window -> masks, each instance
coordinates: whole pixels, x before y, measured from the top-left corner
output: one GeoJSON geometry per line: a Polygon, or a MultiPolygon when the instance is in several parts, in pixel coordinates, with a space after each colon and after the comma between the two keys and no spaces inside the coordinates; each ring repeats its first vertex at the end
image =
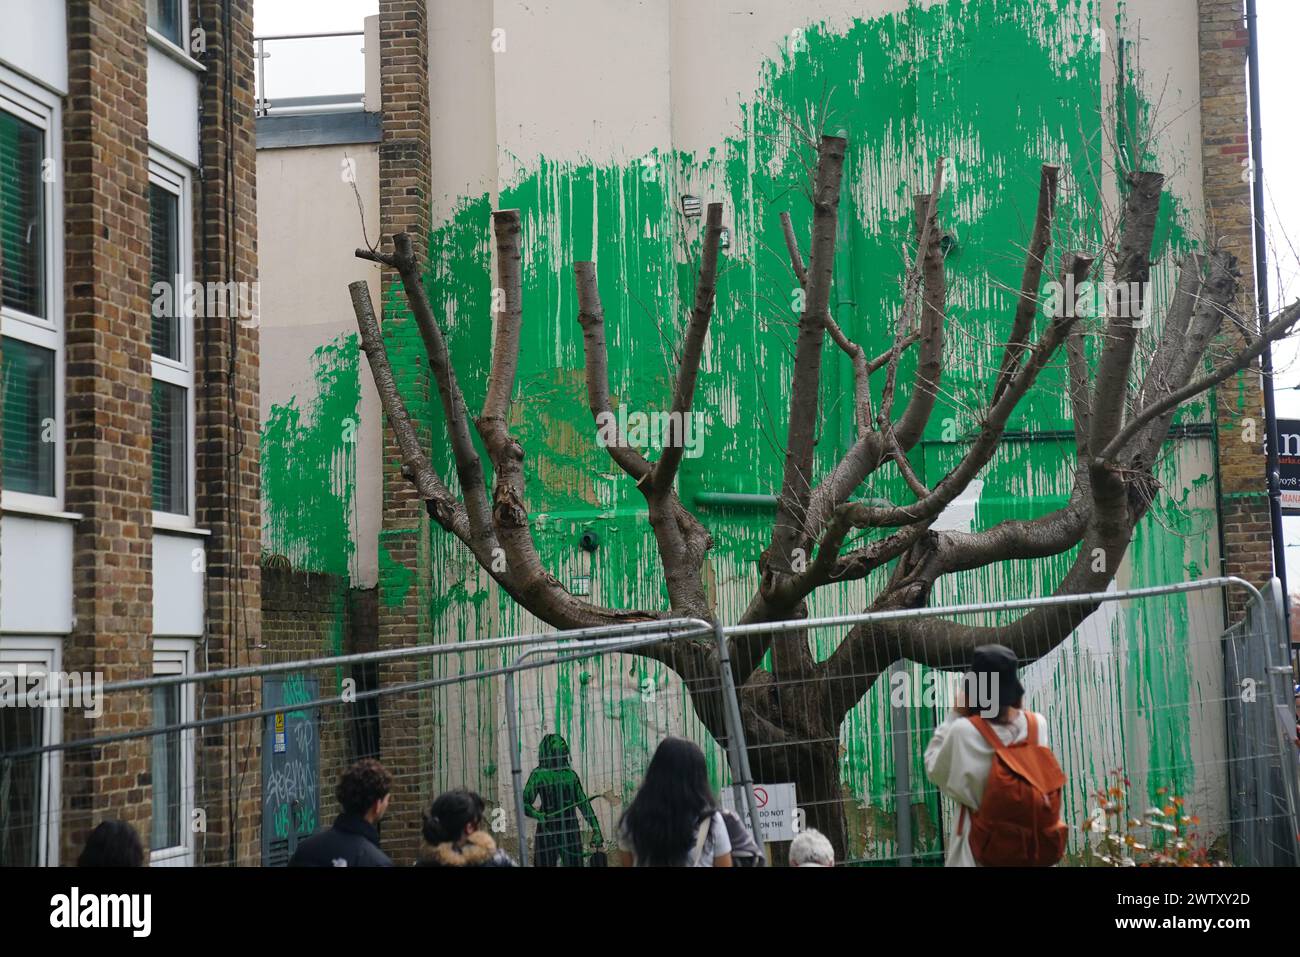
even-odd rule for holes
{"type": "Polygon", "coordinates": [[[150,184],[151,239],[152,249],[151,272],[151,289],[153,293],[152,349],[155,354],[177,361],[181,360],[180,322],[181,314],[180,290],[175,289],[173,285],[180,270],[179,227],[179,196],[156,183],[150,184]]]}
{"type": "MultiPolygon", "coordinates": [[[[40,866],[40,851],[41,761],[36,755],[7,759],[0,758],[0,866],[40,866]]],[[[39,707],[0,708],[0,750],[17,750],[41,745],[44,734],[44,709],[39,707]]]]}
{"type": "Polygon", "coordinates": [[[3,263],[3,302],[13,309],[37,317],[45,317],[44,235],[46,230],[42,175],[45,156],[44,135],[40,128],[8,112],[0,112],[0,259],[3,263]]]}
{"type": "MultiPolygon", "coordinates": [[[[0,867],[57,865],[60,760],[58,751],[7,759],[0,758],[0,867]]],[[[0,753],[56,744],[61,734],[61,713],[58,707],[0,707],[0,753]]],[[[26,682],[30,675],[58,670],[61,648],[59,638],[0,637],[0,682],[26,682]]]]}
{"type": "Polygon", "coordinates": [[[184,513],[188,511],[186,499],[187,457],[187,390],[156,379],[153,383],[152,405],[153,465],[153,506],[155,510],[168,513],[184,513]]]}
{"type": "Polygon", "coordinates": [[[193,405],[192,312],[186,284],[192,272],[190,253],[189,172],[158,155],[151,157],[150,213],[151,217],[151,321],[153,385],[152,390],[152,492],[154,515],[171,517],[161,524],[189,523],[192,519],[193,491],[193,405]]]}
{"type": "MultiPolygon", "coordinates": [[[[151,862],[152,866],[189,864],[192,856],[192,834],[191,821],[194,805],[194,730],[172,730],[152,737],[151,777],[152,785],[152,820],[150,836],[151,862]]],[[[194,696],[192,684],[175,684],[152,689],[152,720],[155,728],[173,728],[194,720],[194,696]]],[[[156,638],[154,642],[154,676],[190,674],[193,670],[194,642],[190,640],[156,638]]]]}
{"type": "MultiPolygon", "coordinates": [[[[176,847],[182,843],[180,812],[183,799],[181,769],[182,756],[181,743],[181,732],[177,731],[153,737],[152,766],[152,816],[151,849],[176,847]]],[[[152,713],[155,727],[170,727],[180,724],[182,687],[174,685],[153,690],[152,713]]]]}
{"type": "Polygon", "coordinates": [[[53,496],[55,492],[55,438],[57,434],[55,415],[55,351],[6,337],[0,347],[0,399],[3,410],[3,484],[5,488],[40,496],[53,496]]]}
{"type": "Polygon", "coordinates": [[[182,5],[181,0],[148,0],[148,26],[166,39],[179,46],[183,46],[182,41],[183,26],[182,17],[182,5]]]}
{"type": "Polygon", "coordinates": [[[60,159],[58,98],[0,66],[0,264],[0,398],[3,402],[1,419],[0,480],[5,504],[59,510],[62,497],[63,365],[61,263],[60,159]]]}

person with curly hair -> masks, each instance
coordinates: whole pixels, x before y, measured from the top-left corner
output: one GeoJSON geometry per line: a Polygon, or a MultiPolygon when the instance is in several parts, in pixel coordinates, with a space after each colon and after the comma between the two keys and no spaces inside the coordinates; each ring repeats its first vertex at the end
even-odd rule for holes
{"type": "Polygon", "coordinates": [[[377,824],[388,809],[393,778],[380,762],[373,759],[363,759],[352,766],[343,775],[336,789],[336,796],[343,810],[330,828],[314,835],[300,844],[290,861],[289,866],[314,867],[393,867],[393,863],[380,848],[377,824]]]}

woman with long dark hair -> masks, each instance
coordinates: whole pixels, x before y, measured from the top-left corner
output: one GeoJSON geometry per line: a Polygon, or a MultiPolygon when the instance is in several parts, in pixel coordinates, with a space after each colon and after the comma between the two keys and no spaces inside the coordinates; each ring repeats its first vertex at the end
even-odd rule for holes
{"type": "Polygon", "coordinates": [[[668,737],[659,745],[647,769],[643,784],[621,818],[619,826],[619,844],[623,866],[732,867],[731,846],[726,825],[709,784],[704,754],[696,744],[682,738],[668,737]]]}

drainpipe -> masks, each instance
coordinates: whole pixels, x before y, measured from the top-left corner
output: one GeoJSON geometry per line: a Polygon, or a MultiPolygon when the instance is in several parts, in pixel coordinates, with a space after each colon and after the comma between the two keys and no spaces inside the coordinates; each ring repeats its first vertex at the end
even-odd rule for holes
{"type": "MultiPolygon", "coordinates": [[[[1245,0],[1248,37],[1248,73],[1252,172],[1252,202],[1254,226],[1254,256],[1257,303],[1260,328],[1267,324],[1269,313],[1268,262],[1265,228],[1262,139],[1260,95],[1257,0],[1245,0]]],[[[1285,547],[1281,502],[1278,429],[1276,415],[1271,344],[1266,344],[1262,356],[1263,394],[1266,424],[1268,489],[1275,574],[1282,583],[1287,634],[1290,635],[1290,603],[1286,572],[1285,547]]]]}
{"type": "MultiPolygon", "coordinates": [[[[778,495],[766,493],[748,493],[702,490],[694,494],[693,501],[696,505],[722,507],[775,508],[778,501],[778,495]]],[[[870,507],[883,508],[892,507],[893,503],[888,500],[880,498],[870,498],[853,501],[870,507]]]]}
{"type": "Polygon", "coordinates": [[[694,495],[695,504],[713,506],[769,508],[777,505],[777,496],[772,494],[741,493],[729,492],[700,491],[694,495]]]}

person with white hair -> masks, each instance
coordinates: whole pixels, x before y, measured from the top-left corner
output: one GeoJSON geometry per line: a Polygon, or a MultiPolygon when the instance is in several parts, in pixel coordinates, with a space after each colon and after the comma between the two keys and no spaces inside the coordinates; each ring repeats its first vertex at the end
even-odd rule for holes
{"type": "Polygon", "coordinates": [[[789,864],[793,867],[834,867],[834,850],[828,838],[815,829],[808,829],[798,834],[792,842],[789,854],[789,864]]]}

